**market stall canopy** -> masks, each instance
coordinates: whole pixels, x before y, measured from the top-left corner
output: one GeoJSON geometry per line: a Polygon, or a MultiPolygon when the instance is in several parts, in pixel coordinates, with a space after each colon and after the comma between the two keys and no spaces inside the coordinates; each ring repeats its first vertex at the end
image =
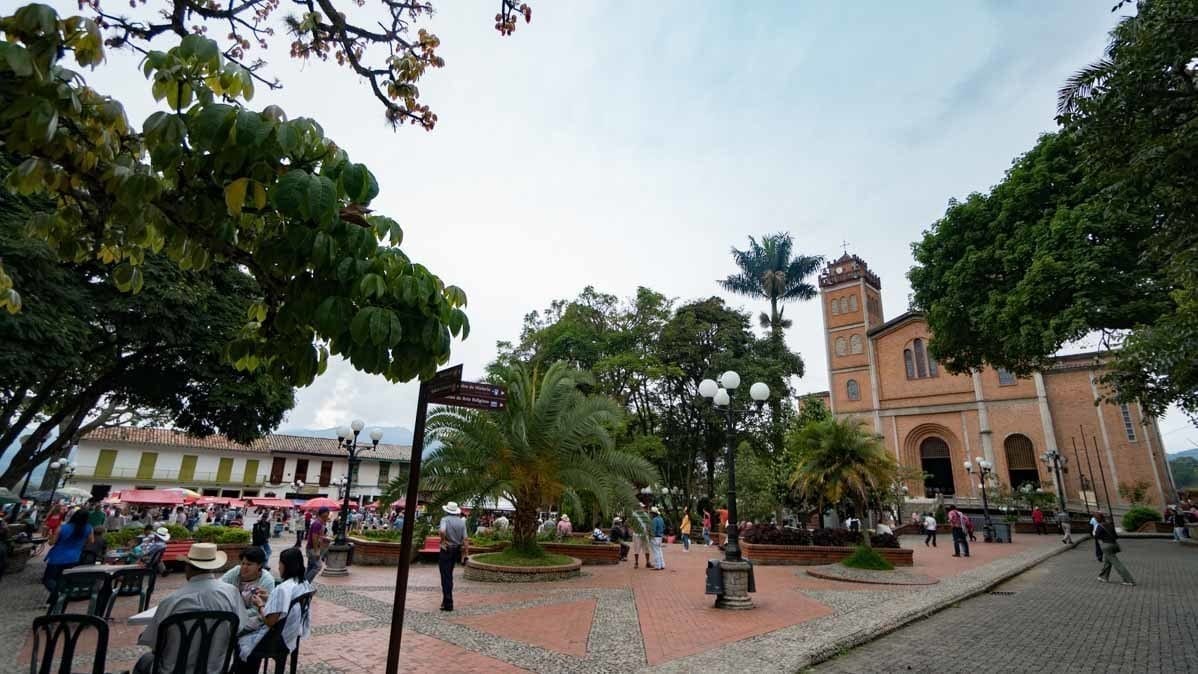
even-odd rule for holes
{"type": "Polygon", "coordinates": [[[279,508],[288,509],[294,507],[294,503],[290,500],[277,498],[249,498],[250,505],[254,507],[279,508]]]}
{"type": "Polygon", "coordinates": [[[120,502],[131,505],[182,505],[185,499],[182,494],[172,491],[154,489],[156,490],[125,490],[119,493],[120,502]]]}
{"type": "Polygon", "coordinates": [[[164,488],[163,491],[178,492],[186,498],[200,498],[201,494],[193,490],[180,487],[164,488]]]}
{"type": "Polygon", "coordinates": [[[338,511],[342,508],[340,503],[332,499],[324,497],[309,499],[299,508],[305,511],[314,511],[323,508],[327,508],[331,511],[338,511]]]}

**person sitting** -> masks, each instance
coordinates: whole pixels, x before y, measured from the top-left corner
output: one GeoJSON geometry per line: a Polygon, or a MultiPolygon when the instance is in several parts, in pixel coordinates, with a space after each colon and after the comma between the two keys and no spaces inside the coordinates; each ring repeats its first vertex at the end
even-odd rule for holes
{"type": "Polygon", "coordinates": [[[85,564],[103,562],[107,552],[107,543],[105,537],[106,529],[102,526],[98,526],[93,528],[93,536],[92,540],[84,545],[81,556],[81,564],[85,564]]]}
{"type": "MultiPolygon", "coordinates": [[[[152,621],[137,639],[139,644],[156,648],[159,624],[174,614],[197,611],[224,611],[236,614],[239,618],[237,633],[244,627],[245,613],[241,610],[242,600],[236,588],[219,580],[214,574],[227,563],[227,553],[218,550],[215,543],[193,543],[185,560],[187,583],[164,599],[158,606],[152,621]]],[[[209,674],[223,674],[223,656],[227,651],[229,639],[235,638],[236,634],[227,634],[225,630],[216,630],[212,638],[211,647],[202,666],[197,666],[200,655],[195,648],[189,651],[187,672],[205,672],[209,674]]],[[[159,655],[164,666],[158,670],[163,674],[175,674],[173,670],[178,653],[181,632],[176,630],[166,642],[165,651],[159,655]]],[[[150,674],[156,653],[145,653],[134,666],[134,674],[150,674]]]]}
{"type": "Polygon", "coordinates": [[[303,621],[298,606],[292,607],[293,600],[312,591],[312,587],[305,579],[305,562],[299,548],[287,548],[281,552],[279,560],[282,582],[275,587],[266,601],[256,596],[253,601],[262,621],[258,628],[241,636],[238,641],[238,649],[241,660],[238,671],[247,674],[257,672],[261,665],[262,656],[258,649],[264,637],[281,619],[286,618],[281,637],[288,650],[295,649],[299,637],[308,638],[310,631],[309,621],[303,621]]]}
{"type": "Polygon", "coordinates": [[[226,571],[220,580],[237,588],[241,596],[243,612],[245,613],[244,626],[245,630],[256,630],[261,624],[258,607],[254,600],[258,598],[266,600],[275,586],[274,577],[268,572],[264,572],[266,557],[264,550],[256,546],[251,546],[244,549],[239,556],[240,564],[226,571]]]}
{"type": "Polygon", "coordinates": [[[620,561],[626,561],[630,548],[631,534],[621,518],[616,516],[613,521],[613,526],[610,532],[609,539],[613,542],[620,544],[620,561]]]}
{"type": "Polygon", "coordinates": [[[492,525],[496,531],[503,531],[508,529],[510,525],[508,518],[504,515],[500,515],[500,516],[494,519],[492,525]]]}
{"type": "Polygon", "coordinates": [[[609,538],[600,528],[596,527],[592,533],[592,538],[593,542],[608,542],[609,538]]]}
{"type": "MultiPolygon", "coordinates": [[[[153,563],[157,566],[162,566],[161,555],[166,549],[166,544],[171,538],[169,531],[166,527],[159,527],[150,535],[144,538],[140,546],[140,550],[138,561],[141,565],[148,566],[153,563]]],[[[154,568],[156,572],[160,569],[154,568]]]]}
{"type": "Polygon", "coordinates": [[[876,525],[875,533],[878,535],[893,535],[893,528],[892,526],[893,522],[888,516],[885,521],[881,522],[876,525]]]}
{"type": "Polygon", "coordinates": [[[569,516],[565,514],[562,514],[556,526],[556,534],[558,538],[567,538],[572,532],[572,528],[569,516]]]}

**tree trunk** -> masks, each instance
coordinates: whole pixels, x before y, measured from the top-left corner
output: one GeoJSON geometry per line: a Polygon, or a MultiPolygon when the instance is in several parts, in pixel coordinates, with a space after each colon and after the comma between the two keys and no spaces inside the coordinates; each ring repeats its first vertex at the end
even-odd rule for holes
{"type": "Polygon", "coordinates": [[[537,548],[536,537],[538,524],[536,517],[536,507],[528,504],[534,502],[530,499],[521,498],[515,505],[515,509],[513,525],[513,548],[518,552],[533,553],[537,548]]]}

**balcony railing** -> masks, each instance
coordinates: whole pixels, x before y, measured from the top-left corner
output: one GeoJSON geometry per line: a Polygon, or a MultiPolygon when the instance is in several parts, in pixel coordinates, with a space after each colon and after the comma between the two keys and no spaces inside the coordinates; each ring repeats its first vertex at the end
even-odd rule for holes
{"type": "Polygon", "coordinates": [[[154,483],[165,482],[190,485],[197,484],[258,486],[264,483],[266,475],[260,474],[251,481],[246,481],[243,474],[239,475],[231,474],[222,480],[218,472],[193,471],[189,478],[182,476],[180,470],[154,470],[147,478],[138,468],[111,468],[107,474],[97,475],[94,466],[77,466],[75,479],[86,479],[91,481],[116,480],[134,482],[154,483]]]}

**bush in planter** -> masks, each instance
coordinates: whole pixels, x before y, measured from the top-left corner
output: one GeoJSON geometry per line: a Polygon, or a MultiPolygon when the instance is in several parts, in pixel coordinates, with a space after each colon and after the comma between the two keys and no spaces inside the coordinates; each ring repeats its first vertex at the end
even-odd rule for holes
{"type": "Polygon", "coordinates": [[[1161,514],[1154,509],[1142,506],[1134,506],[1122,517],[1122,524],[1124,531],[1131,532],[1137,531],[1145,522],[1157,522],[1162,520],[1161,514]]]}
{"type": "Polygon", "coordinates": [[[215,542],[218,544],[248,545],[251,541],[251,532],[245,529],[238,527],[225,527],[223,531],[218,534],[215,542]]]}
{"type": "Polygon", "coordinates": [[[897,549],[901,547],[898,538],[892,534],[873,534],[870,538],[870,545],[874,548],[886,548],[897,549]]]}
{"type": "MultiPolygon", "coordinates": [[[[188,535],[198,542],[217,543],[218,539],[227,528],[219,525],[205,525],[196,528],[196,530],[188,535]]],[[[174,538],[174,534],[172,534],[172,539],[174,538]]]]}
{"type": "Polygon", "coordinates": [[[140,525],[134,526],[127,526],[121,529],[107,532],[105,534],[105,542],[109,548],[126,548],[134,545],[136,541],[142,534],[144,527],[140,525]]]}
{"type": "Polygon", "coordinates": [[[172,541],[177,540],[185,540],[190,539],[193,537],[191,532],[185,527],[177,524],[167,523],[162,526],[165,526],[170,534],[172,541]]]}
{"type": "MultiPolygon", "coordinates": [[[[861,533],[840,529],[820,529],[808,530],[768,525],[754,525],[741,534],[741,539],[747,543],[773,545],[805,545],[846,547],[858,545],[862,542],[861,533]]],[[[900,548],[898,540],[894,535],[872,535],[870,540],[872,547],[885,548],[900,548]]]]}
{"type": "Polygon", "coordinates": [[[390,542],[399,543],[402,538],[402,531],[391,529],[378,529],[376,530],[368,530],[359,532],[353,535],[371,541],[384,542],[390,542]]]}
{"type": "Polygon", "coordinates": [[[852,554],[841,562],[844,566],[852,568],[874,570],[894,570],[893,565],[882,557],[874,549],[862,545],[858,545],[852,554]]]}
{"type": "Polygon", "coordinates": [[[843,547],[854,546],[861,543],[861,533],[842,529],[816,529],[812,531],[812,544],[819,546],[832,546],[843,547]]]}
{"type": "Polygon", "coordinates": [[[769,525],[755,525],[745,530],[741,535],[741,540],[754,544],[779,545],[812,545],[812,536],[809,530],[780,527],[769,525]]]}

